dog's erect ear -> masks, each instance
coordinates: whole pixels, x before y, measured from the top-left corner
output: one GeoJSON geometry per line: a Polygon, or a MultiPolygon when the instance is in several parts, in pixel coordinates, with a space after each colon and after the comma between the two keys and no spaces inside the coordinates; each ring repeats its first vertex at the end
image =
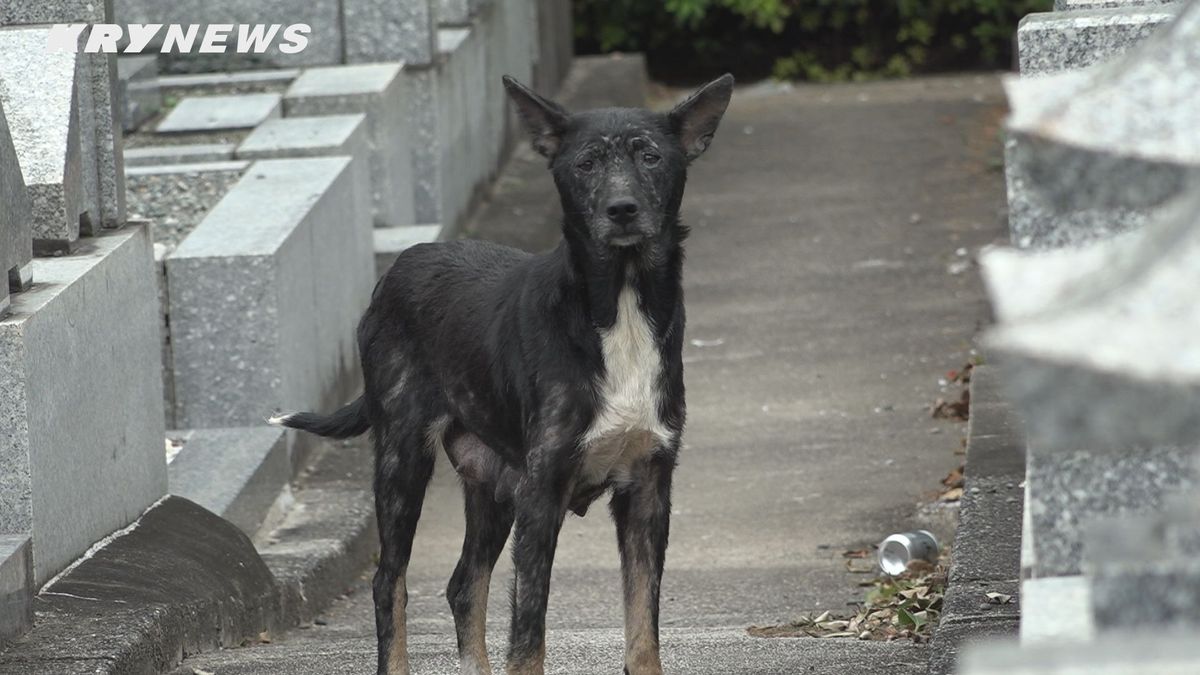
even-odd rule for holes
{"type": "Polygon", "coordinates": [[[534,149],[544,156],[552,158],[559,148],[569,115],[561,106],[540,96],[510,76],[505,75],[502,79],[509,96],[514,103],[525,126],[531,136],[534,149]]]}
{"type": "Polygon", "coordinates": [[[690,162],[700,156],[708,147],[731,98],[734,82],[733,75],[725,74],[702,87],[672,110],[668,117],[673,129],[680,139],[690,162]]]}

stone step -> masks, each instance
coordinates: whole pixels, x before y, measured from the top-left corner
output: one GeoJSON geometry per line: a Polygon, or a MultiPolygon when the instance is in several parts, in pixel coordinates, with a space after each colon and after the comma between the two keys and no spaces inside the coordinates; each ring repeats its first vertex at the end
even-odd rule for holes
{"type": "Polygon", "coordinates": [[[29,537],[24,535],[0,535],[0,646],[26,633],[33,627],[33,600],[34,594],[32,557],[29,537]]]}
{"type": "Polygon", "coordinates": [[[254,129],[238,146],[234,154],[240,159],[261,159],[337,155],[360,157],[366,163],[368,151],[364,113],[315,117],[293,117],[267,120],[254,129]]]}
{"type": "Polygon", "coordinates": [[[263,425],[256,427],[216,428],[167,431],[168,447],[177,453],[168,463],[168,489],[170,493],[186,498],[221,516],[235,525],[249,536],[254,536],[283,492],[288,489],[292,471],[287,451],[286,437],[283,430],[263,425]]]}
{"type": "Polygon", "coordinates": [[[195,96],[183,98],[159,123],[156,128],[157,133],[182,133],[253,128],[268,119],[279,116],[281,112],[281,96],[276,93],[258,93],[211,96],[195,96]]]}

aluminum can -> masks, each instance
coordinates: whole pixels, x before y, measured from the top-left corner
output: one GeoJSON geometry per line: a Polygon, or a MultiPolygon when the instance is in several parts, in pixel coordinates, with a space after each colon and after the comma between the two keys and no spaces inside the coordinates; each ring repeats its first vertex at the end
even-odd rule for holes
{"type": "Polygon", "coordinates": [[[939,545],[934,535],[925,529],[908,532],[894,534],[888,537],[880,544],[878,552],[878,563],[883,572],[890,576],[899,576],[906,571],[910,562],[916,560],[923,560],[935,564],[939,556],[939,545]]]}

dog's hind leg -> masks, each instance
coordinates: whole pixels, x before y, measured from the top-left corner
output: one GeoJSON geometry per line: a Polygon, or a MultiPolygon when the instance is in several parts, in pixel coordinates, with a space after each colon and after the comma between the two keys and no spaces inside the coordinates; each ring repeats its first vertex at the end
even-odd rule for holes
{"type": "Polygon", "coordinates": [[[447,598],[454,616],[462,675],[491,675],[485,639],[486,617],[490,582],[492,571],[509,535],[513,520],[511,503],[498,503],[495,499],[493,485],[464,483],[466,530],[461,556],[447,589],[447,598]]]}
{"type": "Polygon", "coordinates": [[[669,532],[670,498],[673,462],[659,458],[634,470],[631,483],[620,486],[615,492],[609,507],[617,527],[618,541],[622,564],[625,616],[625,674],[630,675],[662,675],[659,647],[659,606],[660,586],[669,532]]]}
{"type": "Polygon", "coordinates": [[[412,549],[412,542],[420,515],[427,485],[432,475],[435,456],[427,444],[425,430],[417,419],[392,421],[383,429],[376,428],[377,438],[376,468],[374,485],[377,520],[381,546],[380,559],[373,586],[378,644],[378,675],[409,675],[409,668],[406,640],[406,608],[407,602],[406,573],[412,549]]]}

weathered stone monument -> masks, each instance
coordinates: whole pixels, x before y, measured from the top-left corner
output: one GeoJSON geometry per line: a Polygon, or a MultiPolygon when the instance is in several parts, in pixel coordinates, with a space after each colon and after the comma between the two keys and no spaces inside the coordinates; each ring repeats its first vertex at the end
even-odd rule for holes
{"type": "Polygon", "coordinates": [[[1200,307],[1195,300],[1200,279],[1200,2],[1178,3],[1174,19],[1126,54],[1087,69],[1013,81],[1008,85],[1013,112],[1008,126],[1017,145],[1009,154],[1010,168],[1025,177],[1024,187],[1047,209],[1033,246],[1063,246],[1039,251],[990,250],[981,258],[999,324],[986,335],[987,348],[1004,364],[1008,387],[1028,426],[1021,628],[1022,650],[980,651],[963,672],[1083,673],[1103,662],[1111,673],[1189,673],[1200,656],[1200,571],[1196,564],[1200,514],[1194,495],[1200,433],[1200,307]],[[1167,648],[1153,647],[1165,638],[1137,631],[1170,631],[1167,648]],[[1113,228],[1114,218],[1130,213],[1140,215],[1113,228]],[[1097,216],[1091,221],[1068,217],[1083,212],[1097,216]]]}
{"type": "MultiPolygon", "coordinates": [[[[1095,2],[1074,3],[1061,9],[1085,9],[1089,11],[1062,11],[1029,15],[1022,21],[1018,34],[1020,72],[1025,76],[1018,85],[1010,87],[1010,97],[1021,96],[1033,108],[1039,98],[1062,100],[1055,90],[1071,81],[1079,68],[1103,62],[1140,43],[1175,16],[1179,6],[1173,3],[1102,0],[1095,2]]],[[[1029,175],[1021,158],[1027,153],[1022,144],[1024,140],[1019,132],[1010,135],[1006,143],[1006,171],[1012,240],[1015,246],[1040,248],[1058,246],[1071,242],[1071,236],[1101,237],[1138,227],[1145,222],[1145,211],[1136,207],[1080,205],[1068,210],[1060,210],[1043,202],[1037,185],[1038,177],[1029,175]]]]}
{"type": "Polygon", "coordinates": [[[48,23],[105,20],[105,4],[64,1],[3,3],[0,10],[0,269],[4,274],[0,316],[0,606],[0,640],[30,628],[32,593],[107,535],[130,524],[166,493],[160,369],[155,361],[159,340],[150,236],[146,226],[113,230],[124,223],[119,131],[111,114],[112,56],[50,51],[48,23]],[[50,257],[32,258],[34,251],[50,257]]]}
{"type": "MultiPolygon", "coordinates": [[[[81,101],[80,119],[83,124],[84,162],[93,168],[85,168],[85,181],[95,180],[98,187],[94,196],[101,215],[95,227],[119,227],[125,223],[125,198],[121,149],[122,130],[115,97],[117,77],[116,55],[100,53],[96,54],[78,54],[83,74],[80,81],[81,101]]],[[[46,0],[35,2],[17,0],[0,5],[0,26],[27,26],[63,23],[110,23],[115,22],[113,0],[46,0]]],[[[86,29],[80,36],[84,41],[90,33],[86,29]]]]}
{"type": "Polygon", "coordinates": [[[65,252],[72,248],[82,229],[89,232],[99,215],[97,203],[88,188],[97,185],[93,148],[85,149],[83,127],[91,124],[90,120],[81,120],[80,113],[87,86],[79,55],[66,52],[52,53],[47,50],[48,28],[0,28],[0,102],[6,109],[11,136],[33,207],[33,234],[35,245],[42,251],[65,252]]]}

